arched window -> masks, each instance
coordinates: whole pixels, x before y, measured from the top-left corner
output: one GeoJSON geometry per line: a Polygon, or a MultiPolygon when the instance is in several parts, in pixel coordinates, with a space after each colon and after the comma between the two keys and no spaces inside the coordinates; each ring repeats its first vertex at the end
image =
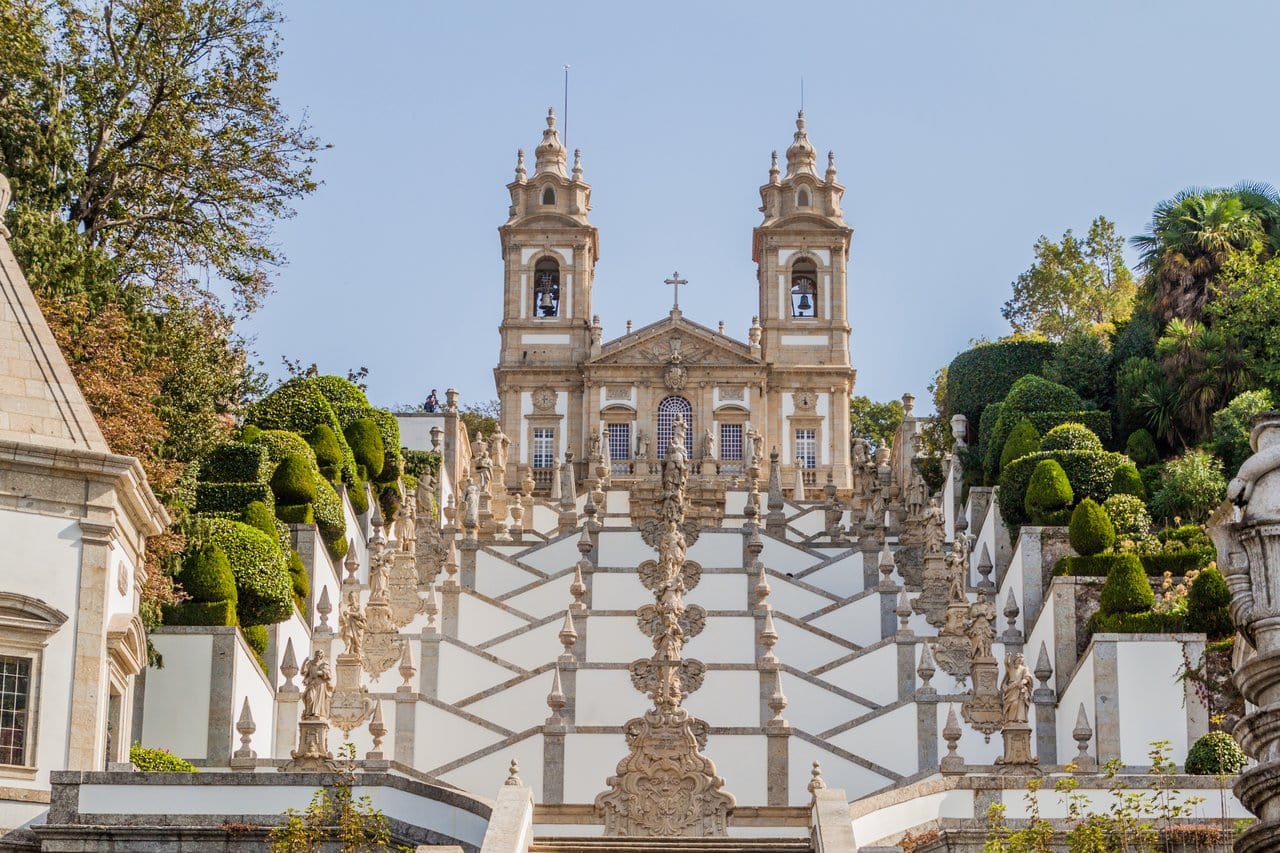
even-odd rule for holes
{"type": "Polygon", "coordinates": [[[798,192],[797,197],[797,207],[809,207],[811,203],[809,191],[807,188],[801,187],[798,192]]]}
{"type": "Polygon", "coordinates": [[[659,403],[657,419],[656,454],[659,459],[664,458],[672,438],[672,427],[676,417],[681,417],[686,427],[685,436],[685,451],[692,459],[694,427],[691,403],[687,399],[677,396],[668,396],[659,403]]]}
{"type": "Polygon", "coordinates": [[[535,266],[534,285],[534,314],[538,317],[555,317],[559,315],[560,292],[560,270],[559,265],[553,258],[541,258],[535,266]]]}
{"type": "Polygon", "coordinates": [[[809,259],[801,259],[796,261],[792,268],[791,283],[791,294],[792,316],[799,318],[811,318],[816,317],[817,288],[816,283],[817,276],[815,264],[809,259]]]}
{"type": "Polygon", "coordinates": [[[554,188],[547,186],[542,193],[542,205],[554,205],[556,201],[554,188]]]}

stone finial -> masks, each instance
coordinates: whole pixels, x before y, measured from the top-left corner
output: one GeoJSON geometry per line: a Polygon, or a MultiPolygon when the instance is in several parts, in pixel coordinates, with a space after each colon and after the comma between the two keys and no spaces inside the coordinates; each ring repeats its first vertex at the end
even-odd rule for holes
{"type": "Polygon", "coordinates": [[[782,714],[788,704],[788,702],[782,690],[780,680],[775,677],[774,684],[774,688],[769,700],[768,706],[774,714],[767,724],[770,727],[780,727],[788,725],[783,718],[782,714]]]}
{"type": "Polygon", "coordinates": [[[896,568],[896,564],[892,553],[887,542],[883,546],[880,554],[878,567],[882,578],[880,586],[883,591],[891,591],[897,587],[891,578],[896,568]]]}
{"type": "Polygon", "coordinates": [[[785,152],[788,165],[786,177],[790,178],[800,174],[816,175],[816,151],[808,139],[805,119],[803,109],[797,113],[796,128],[792,143],[785,152]]]}
{"type": "Polygon", "coordinates": [[[977,566],[977,570],[981,578],[978,584],[978,588],[982,589],[995,590],[995,585],[990,578],[994,568],[992,560],[986,543],[983,543],[979,559],[977,566]]]}
{"type": "Polygon", "coordinates": [[[569,590],[573,599],[571,606],[571,611],[584,615],[587,611],[587,607],[584,601],[587,590],[583,575],[583,561],[581,560],[575,564],[574,571],[574,577],[569,590]]]}
{"type": "Polygon", "coordinates": [[[1036,679],[1040,682],[1039,689],[1048,689],[1048,681],[1054,672],[1048,655],[1046,642],[1042,641],[1038,654],[1037,660],[1034,672],[1036,679]]]}
{"type": "Polygon", "coordinates": [[[566,178],[565,169],[566,151],[558,136],[554,108],[549,108],[546,119],[546,126],[541,143],[535,148],[535,175],[549,172],[566,178]]]}
{"type": "Polygon", "coordinates": [[[410,645],[407,641],[402,644],[402,652],[398,668],[398,671],[403,681],[403,688],[408,689],[412,688],[411,682],[416,673],[416,669],[412,661],[410,645]]]}
{"type": "Polygon", "coordinates": [[[460,393],[456,388],[446,388],[446,404],[445,411],[457,413],[460,393]]]}
{"type": "Polygon", "coordinates": [[[328,622],[328,618],[333,609],[329,594],[329,589],[327,585],[322,587],[321,594],[317,603],[316,610],[320,618],[318,628],[329,630],[330,626],[328,622]]]}
{"type": "Polygon", "coordinates": [[[950,705],[946,722],[942,731],[943,737],[947,744],[947,753],[940,762],[940,771],[945,774],[951,774],[963,772],[965,764],[964,760],[957,752],[959,739],[962,735],[962,730],[959,724],[954,705],[950,705]]]}
{"type": "Polygon", "coordinates": [[[567,706],[567,699],[563,690],[559,667],[557,666],[554,671],[552,688],[545,701],[552,712],[552,716],[548,721],[549,725],[563,724],[562,710],[567,706]]]}
{"type": "Polygon", "coordinates": [[[936,668],[928,642],[921,642],[922,648],[917,673],[921,681],[915,693],[931,695],[936,693],[936,689],[929,683],[936,672],[936,668]]]}
{"type": "Polygon", "coordinates": [[[459,560],[456,540],[451,538],[449,542],[445,563],[446,580],[443,586],[447,589],[456,589],[459,585],[457,580],[457,576],[459,571],[459,560]]]}
{"type": "Polygon", "coordinates": [[[774,625],[771,609],[765,609],[763,626],[758,638],[765,651],[761,661],[769,663],[776,663],[777,659],[772,652],[779,638],[774,625]]]}
{"type": "Polygon", "coordinates": [[[812,762],[811,773],[811,778],[807,786],[807,789],[813,799],[816,799],[817,792],[826,788],[826,784],[823,778],[820,763],[816,760],[812,762]]]}
{"type": "Polygon", "coordinates": [[[349,540],[346,557],[343,564],[347,574],[345,583],[353,584],[357,583],[357,575],[359,568],[359,562],[356,556],[356,550],[354,540],[349,540]]]}
{"type": "Polygon", "coordinates": [[[769,184],[778,184],[780,172],[779,165],[779,159],[778,152],[775,150],[771,152],[771,163],[769,171],[769,184]]]}
{"type": "Polygon", "coordinates": [[[572,180],[576,182],[581,182],[583,176],[583,172],[581,158],[581,149],[574,149],[574,159],[572,171],[572,180]]]}
{"type": "Polygon", "coordinates": [[[829,184],[835,183],[837,179],[837,172],[835,162],[835,156],[834,151],[828,151],[828,163],[825,175],[825,181],[829,184]]]}
{"type": "Polygon", "coordinates": [[[372,750],[366,754],[366,760],[378,761],[385,760],[381,748],[382,742],[388,731],[383,716],[381,700],[374,698],[373,703],[373,714],[368,727],[372,738],[372,750]]]}
{"type": "Polygon", "coordinates": [[[753,528],[750,532],[747,539],[746,546],[749,561],[753,563],[757,562],[763,550],[763,541],[759,535],[758,530],[753,528]]]}
{"type": "Polygon", "coordinates": [[[436,588],[432,585],[428,587],[423,605],[423,612],[427,617],[427,630],[434,632],[436,629],[436,619],[439,612],[439,606],[437,600],[436,588]]]}
{"type": "Polygon", "coordinates": [[[279,689],[280,693],[295,693],[299,692],[299,687],[293,683],[293,678],[298,674],[299,668],[291,636],[286,639],[286,644],[280,667],[280,672],[286,679],[279,689]]]}
{"type": "Polygon", "coordinates": [[[1089,722],[1084,705],[1082,702],[1079,706],[1077,720],[1072,732],[1073,739],[1077,742],[1078,754],[1072,761],[1078,768],[1084,770],[1096,768],[1096,761],[1088,752],[1090,742],[1093,736],[1093,730],[1089,722]]]}
{"type": "Polygon", "coordinates": [[[904,418],[914,417],[914,405],[917,397],[911,392],[907,392],[902,395],[901,401],[902,401],[904,412],[904,418]]]}
{"type": "Polygon", "coordinates": [[[1008,623],[1008,627],[1001,637],[1002,641],[1008,644],[1017,644],[1023,642],[1023,634],[1017,627],[1017,621],[1020,611],[1013,589],[1009,589],[1003,613],[1008,623]]]}
{"type": "Polygon", "coordinates": [[[512,759],[509,764],[508,777],[504,783],[505,786],[521,786],[524,784],[519,775],[519,767],[517,759],[512,759]]]}
{"type": "Polygon", "coordinates": [[[243,700],[242,708],[236,725],[236,729],[240,736],[240,748],[233,753],[232,759],[256,759],[256,753],[251,747],[251,739],[256,730],[256,724],[253,720],[247,696],[243,700]]]}
{"type": "Polygon", "coordinates": [[[718,334],[723,335],[725,334],[725,322],[721,319],[718,323],[718,334]]]}
{"type": "Polygon", "coordinates": [[[518,149],[517,154],[517,158],[515,170],[515,181],[523,183],[527,179],[527,173],[525,163],[525,153],[523,149],[518,149]]]}
{"type": "Polygon", "coordinates": [[[766,569],[762,562],[756,561],[758,566],[758,576],[757,581],[753,589],[757,609],[768,609],[769,605],[766,604],[766,600],[772,591],[767,579],[766,569]]]}
{"type": "Polygon", "coordinates": [[[899,620],[898,634],[905,637],[913,635],[912,631],[909,627],[909,621],[913,611],[908,596],[905,586],[900,589],[897,606],[895,612],[899,620]]]}
{"type": "Polygon", "coordinates": [[[560,657],[561,660],[572,661],[575,659],[572,649],[578,638],[571,610],[566,610],[564,619],[561,630],[559,632],[559,638],[564,650],[560,657]]]}
{"type": "Polygon", "coordinates": [[[584,527],[577,541],[577,549],[581,555],[585,558],[595,547],[588,530],[584,527]]]}

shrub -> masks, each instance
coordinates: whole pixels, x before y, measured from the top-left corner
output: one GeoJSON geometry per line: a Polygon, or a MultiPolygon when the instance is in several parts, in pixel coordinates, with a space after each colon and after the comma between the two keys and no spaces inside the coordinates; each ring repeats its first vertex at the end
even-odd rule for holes
{"type": "Polygon", "coordinates": [[[263,432],[260,428],[252,424],[246,424],[241,429],[239,435],[239,440],[246,443],[256,443],[263,432]]]}
{"type": "Polygon", "coordinates": [[[384,519],[394,519],[402,506],[402,496],[398,482],[389,482],[380,485],[377,495],[384,519]]]}
{"type": "Polygon", "coordinates": [[[383,409],[374,408],[368,416],[375,421],[379,430],[384,449],[384,463],[381,474],[377,478],[377,482],[384,483],[397,481],[404,472],[404,464],[401,453],[399,424],[394,414],[383,409]]]}
{"type": "Polygon", "coordinates": [[[1105,614],[1132,614],[1150,610],[1154,603],[1154,595],[1143,566],[1136,556],[1131,554],[1124,554],[1111,568],[1102,589],[1100,603],[1100,611],[1105,614]]]}
{"type": "Polygon", "coordinates": [[[1241,747],[1229,733],[1219,731],[1208,733],[1199,738],[1189,751],[1185,763],[1186,773],[1193,775],[1232,775],[1240,772],[1247,763],[1247,758],[1241,747]]]}
{"type": "Polygon", "coordinates": [[[336,538],[345,540],[346,532],[346,521],[341,501],[334,486],[326,480],[317,481],[316,498],[313,504],[314,518],[322,537],[327,543],[336,538]]]}
{"type": "Polygon", "coordinates": [[[1141,476],[1135,466],[1131,464],[1121,464],[1116,469],[1112,482],[1112,495],[1132,496],[1145,502],[1146,492],[1141,476]]]}
{"type": "Polygon", "coordinates": [[[305,603],[310,591],[310,582],[306,568],[299,554],[291,549],[288,559],[288,571],[291,578],[294,600],[300,611],[305,611],[305,603]]]}
{"type": "Polygon", "coordinates": [[[1026,513],[1034,523],[1044,525],[1061,524],[1067,520],[1068,511],[1073,499],[1072,489],[1066,474],[1060,465],[1054,459],[1043,459],[1036,466],[1026,489],[1024,504],[1026,513]]]}
{"type": "Polygon", "coordinates": [[[1085,408],[1083,400],[1076,392],[1065,386],[1048,380],[1038,375],[1023,375],[1013,383],[1003,401],[1007,412],[1011,410],[1020,412],[1081,410],[1085,408]]]}
{"type": "Polygon", "coordinates": [[[234,576],[227,555],[223,549],[215,544],[207,544],[202,547],[192,549],[185,557],[176,578],[186,593],[196,602],[216,602],[227,600],[234,604],[236,600],[236,589],[234,576]]]}
{"type": "Polygon", "coordinates": [[[1144,502],[1139,498],[1129,494],[1118,493],[1108,498],[1103,505],[1112,523],[1117,541],[1129,540],[1140,546],[1151,541],[1151,519],[1144,502]]]}
{"type": "Polygon", "coordinates": [[[1159,461],[1159,453],[1154,438],[1147,429],[1138,429],[1129,435],[1125,447],[1125,452],[1137,466],[1145,466],[1154,464],[1159,461]]]}
{"type": "Polygon", "coordinates": [[[1101,441],[1089,428],[1079,423],[1068,422],[1054,427],[1047,432],[1041,441],[1040,450],[1046,451],[1065,450],[1102,452],[1103,448],[1101,441]]]}
{"type": "Polygon", "coordinates": [[[360,418],[347,425],[344,431],[345,438],[350,446],[359,470],[362,469],[366,478],[375,480],[381,473],[385,463],[384,448],[377,424],[372,418],[360,418]]]}
{"type": "Polygon", "coordinates": [[[1229,610],[1231,595],[1223,576],[1215,567],[1202,569],[1191,583],[1188,593],[1187,625],[1192,631],[1202,631],[1212,640],[1222,639],[1233,634],[1234,629],[1229,610]]]}
{"type": "Polygon", "coordinates": [[[313,505],[309,504],[285,505],[277,504],[276,511],[276,518],[288,524],[315,524],[313,505]]]}
{"type": "Polygon", "coordinates": [[[1221,461],[1203,450],[1193,449],[1165,463],[1161,472],[1159,486],[1153,494],[1150,503],[1153,515],[1157,518],[1169,518],[1180,517],[1199,522],[1206,520],[1211,512],[1224,500],[1226,485],[1221,461]]]}
{"type": "Polygon", "coordinates": [[[1003,520],[1012,527],[1026,523],[1031,517],[1025,508],[1024,500],[1030,479],[1039,462],[1049,458],[1055,460],[1065,471],[1075,499],[1091,498],[1096,502],[1103,503],[1110,495],[1115,469],[1128,460],[1122,454],[1090,451],[1041,451],[1011,462],[1000,476],[999,504],[1003,520]]]}
{"type": "Polygon", "coordinates": [[[1167,545],[1175,544],[1192,549],[1214,549],[1213,541],[1202,527],[1197,524],[1184,524],[1177,527],[1166,528],[1160,535],[1160,540],[1167,545]]]}
{"type": "Polygon", "coordinates": [[[347,489],[347,495],[353,510],[357,516],[361,516],[369,511],[369,501],[367,484],[362,480],[347,489]]]}
{"type": "Polygon", "coordinates": [[[1125,613],[1107,614],[1099,611],[1091,617],[1087,625],[1087,633],[1091,635],[1098,633],[1128,633],[1139,634],[1162,633],[1176,633],[1184,630],[1184,618],[1179,614],[1163,612],[1145,611],[1136,613],[1125,613]]]}
{"type": "Polygon", "coordinates": [[[296,455],[302,457],[312,469],[318,473],[318,469],[314,451],[303,436],[295,432],[280,430],[263,430],[253,442],[265,448],[271,463],[277,465],[290,455],[296,455]]]}
{"type": "Polygon", "coordinates": [[[1114,380],[1111,362],[1112,354],[1106,336],[1091,330],[1070,333],[1062,340],[1053,356],[1042,368],[1041,375],[1051,381],[1067,386],[1086,399],[1101,407],[1109,406],[1114,393],[1114,380]]]}
{"type": "Polygon", "coordinates": [[[314,453],[318,467],[323,476],[332,482],[339,482],[342,478],[342,465],[344,455],[336,434],[333,429],[321,423],[307,434],[307,440],[314,453]]]}
{"type": "Polygon", "coordinates": [[[285,556],[275,537],[241,522],[214,518],[200,519],[197,537],[222,547],[225,552],[235,578],[237,590],[237,612],[241,626],[271,624],[286,619],[292,614],[292,594],[285,556]]]}
{"type": "Polygon", "coordinates": [[[272,507],[274,500],[268,484],[257,482],[199,482],[196,487],[196,512],[217,512],[241,514],[250,503],[257,501],[272,507]]]}
{"type": "Polygon", "coordinates": [[[1070,518],[1069,535],[1071,545],[1081,556],[1092,556],[1103,552],[1111,548],[1115,541],[1115,529],[1104,508],[1090,498],[1084,498],[1075,508],[1070,518]]]}
{"type": "Polygon", "coordinates": [[[1015,339],[981,344],[956,356],[949,365],[947,372],[947,385],[948,415],[964,414],[972,424],[976,424],[987,405],[1002,400],[1016,380],[1029,373],[1037,373],[1054,352],[1057,345],[1048,341],[1015,339]]]}
{"type": "Polygon", "coordinates": [[[1028,454],[1040,451],[1040,436],[1038,432],[1029,420],[1022,418],[1010,433],[1004,444],[1000,459],[1001,470],[1012,461],[1028,454]]]}
{"type": "Polygon", "coordinates": [[[1215,555],[1196,549],[1184,549],[1173,551],[1158,551],[1138,554],[1145,570],[1149,575],[1160,576],[1168,572],[1175,576],[1182,576],[1193,570],[1205,568],[1215,555]]]}
{"type": "Polygon", "coordinates": [[[135,743],[130,747],[130,762],[141,772],[173,772],[196,773],[197,769],[193,764],[177,756],[165,749],[144,747],[135,743]]]}
{"type": "Polygon", "coordinates": [[[1131,558],[1132,554],[1122,554],[1106,553],[1089,556],[1067,556],[1060,559],[1054,569],[1054,575],[1080,577],[1107,577],[1116,564],[1131,558]]]}
{"type": "Polygon", "coordinates": [[[1275,409],[1275,401],[1268,390],[1247,391],[1232,399],[1226,406],[1213,415],[1213,433],[1212,446],[1215,453],[1224,463],[1228,471],[1235,472],[1251,454],[1250,439],[1252,417],[1257,413],[1275,409]]]}
{"type": "Polygon", "coordinates": [[[278,503],[289,504],[308,504],[315,501],[317,472],[307,458],[297,453],[286,455],[276,468],[270,479],[270,487],[278,503]]]}
{"type": "Polygon", "coordinates": [[[354,457],[341,435],[341,425],[333,407],[316,385],[313,378],[297,377],[288,381],[254,405],[250,413],[250,421],[265,430],[287,430],[307,436],[310,444],[316,446],[315,433],[317,427],[324,427],[337,445],[336,461],[323,462],[318,459],[321,470],[332,480],[343,479],[350,482],[355,474],[354,457]]]}
{"type": "Polygon", "coordinates": [[[266,655],[269,643],[269,636],[265,625],[252,625],[246,626],[242,625],[240,629],[242,635],[262,667],[266,671],[266,655]]]}
{"type": "Polygon", "coordinates": [[[234,599],[225,599],[217,601],[185,601],[175,605],[162,604],[162,624],[180,626],[233,626],[237,624],[236,603],[234,599]]]}
{"type": "Polygon", "coordinates": [[[199,479],[205,482],[218,483],[233,483],[256,482],[264,480],[268,461],[265,449],[259,445],[241,442],[229,442],[216,447],[201,465],[199,479]]]}
{"type": "Polygon", "coordinates": [[[274,538],[277,537],[274,514],[263,502],[255,501],[246,506],[241,517],[241,521],[266,533],[274,538]]]}
{"type": "Polygon", "coordinates": [[[305,378],[306,383],[321,394],[329,403],[338,419],[340,425],[344,428],[355,420],[368,416],[372,408],[365,393],[356,385],[346,378],[334,375],[324,375],[305,378]]]}

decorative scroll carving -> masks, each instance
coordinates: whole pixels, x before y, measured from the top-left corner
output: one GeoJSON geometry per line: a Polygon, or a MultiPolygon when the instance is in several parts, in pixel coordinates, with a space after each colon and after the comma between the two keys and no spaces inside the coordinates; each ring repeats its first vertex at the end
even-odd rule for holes
{"type": "Polygon", "coordinates": [[[605,400],[630,400],[631,396],[631,386],[620,386],[606,385],[605,390],[605,400]]]}
{"type": "Polygon", "coordinates": [[[651,699],[655,707],[625,725],[628,754],[607,781],[609,789],[596,797],[595,806],[605,814],[605,835],[652,837],[706,837],[727,835],[727,816],[736,799],[721,790],[725,781],[716,774],[714,763],[704,755],[708,724],[691,716],[681,705],[684,697],[701,686],[706,667],[700,661],[682,658],[683,644],[705,627],[705,610],[683,604],[683,596],[700,578],[701,568],[685,559],[688,542],[684,532],[688,470],[684,443],[685,423],[677,418],[663,467],[658,516],[645,536],[658,549],[658,561],[646,561],[640,568],[641,581],[654,595],[655,603],[642,605],[636,613],[641,630],[653,640],[654,655],[630,664],[631,683],[651,699]]]}
{"type": "Polygon", "coordinates": [[[422,609],[424,603],[419,594],[419,575],[412,555],[401,553],[393,557],[388,574],[388,595],[392,622],[397,629],[409,624],[422,609]]]}
{"type": "Polygon", "coordinates": [[[719,390],[719,400],[726,402],[730,402],[735,401],[740,402],[745,400],[745,387],[735,387],[729,388],[721,387],[719,390]]]}

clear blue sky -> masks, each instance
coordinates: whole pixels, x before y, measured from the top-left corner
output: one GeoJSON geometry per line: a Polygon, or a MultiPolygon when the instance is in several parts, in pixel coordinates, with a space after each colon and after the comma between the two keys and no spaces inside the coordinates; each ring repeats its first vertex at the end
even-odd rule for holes
{"type": "Polygon", "coordinates": [[[315,173],[324,184],[276,234],[290,261],[265,309],[241,326],[274,376],[282,354],[317,362],[326,373],[367,365],[370,398],[377,404],[420,401],[430,387],[458,387],[465,402],[492,399],[502,281],[497,228],[505,219],[516,148],[536,146],[547,105],[561,106],[562,64],[571,64],[568,142],[581,149],[602,242],[594,300],[608,339],[665,314],[671,301],[663,280],[676,268],[691,282],[680,294],[686,316],[743,338],[757,302],[750,241],[771,150],[788,146],[803,75],[810,137],[819,150],[835,149],[853,238],[849,285],[857,391],[880,400],[923,391],[934,371],[975,337],[1007,334],[999,309],[1039,235],[1084,230],[1097,213],[1113,218],[1125,237],[1142,231],[1156,202],[1189,185],[1229,184],[1244,179],[1279,182],[1273,39],[1280,23],[1280,4],[1272,2],[1095,2],[569,3],[328,2],[287,2],[279,93],[290,112],[304,113],[331,150],[322,153],[315,173]]]}

